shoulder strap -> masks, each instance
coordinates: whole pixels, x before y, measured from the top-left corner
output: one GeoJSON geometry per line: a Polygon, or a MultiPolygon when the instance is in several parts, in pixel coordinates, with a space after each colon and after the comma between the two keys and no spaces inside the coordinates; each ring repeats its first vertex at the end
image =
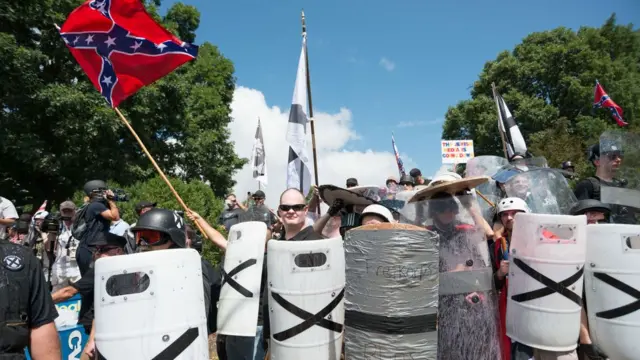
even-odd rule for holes
{"type": "Polygon", "coordinates": [[[593,191],[593,195],[594,199],[600,201],[601,197],[600,196],[600,190],[601,186],[600,181],[598,178],[594,177],[590,177],[586,179],[589,180],[592,185],[593,191]]]}

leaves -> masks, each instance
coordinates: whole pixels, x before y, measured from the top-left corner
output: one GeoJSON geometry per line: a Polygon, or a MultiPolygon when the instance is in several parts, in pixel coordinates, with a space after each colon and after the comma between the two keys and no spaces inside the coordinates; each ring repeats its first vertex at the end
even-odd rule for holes
{"type": "Polygon", "coordinates": [[[506,51],[499,54],[495,60],[487,62],[471,92],[471,99],[462,101],[447,110],[442,135],[444,139],[473,139],[476,154],[504,156],[498,128],[498,116],[490,84],[495,83],[498,91],[503,95],[523,134],[530,150],[534,155],[546,157],[550,166],[559,167],[563,161],[570,160],[575,163],[577,172],[582,176],[589,175],[593,172],[593,167],[587,163],[585,153],[587,146],[597,142],[599,136],[604,130],[617,127],[609,112],[605,110],[598,110],[592,115],[593,90],[597,79],[609,94],[624,110],[625,120],[630,123],[628,131],[640,132],[640,44],[640,33],[630,25],[624,26],[616,24],[613,14],[601,28],[583,27],[576,31],[560,27],[552,30],[530,34],[510,52],[506,51]]]}
{"type": "MultiPolygon", "coordinates": [[[[71,11],[84,1],[80,0],[11,0],[0,3],[0,107],[0,186],[3,196],[13,199],[19,204],[30,202],[40,204],[45,198],[58,203],[71,195],[91,178],[111,179],[127,187],[156,176],[156,172],[134,138],[89,81],[67,49],[53,25],[61,25],[71,11]]],[[[160,166],[167,174],[188,182],[193,180],[206,181],[213,193],[221,196],[234,185],[232,177],[248,160],[237,157],[229,140],[230,107],[235,87],[234,66],[213,44],[203,43],[197,59],[186,64],[167,76],[144,88],[121,104],[120,108],[160,166]]],[[[149,13],[184,41],[194,41],[200,15],[196,8],[179,3],[174,3],[163,18],[157,12],[160,0],[144,1],[149,13]]]]}

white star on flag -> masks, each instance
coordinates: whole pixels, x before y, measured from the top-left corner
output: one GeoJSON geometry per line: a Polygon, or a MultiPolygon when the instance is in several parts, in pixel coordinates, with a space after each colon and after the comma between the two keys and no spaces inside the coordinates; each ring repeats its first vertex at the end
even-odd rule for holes
{"type": "Polygon", "coordinates": [[[94,35],[88,35],[86,40],[84,41],[88,44],[89,44],[94,41],[93,40],[94,35]]]}
{"type": "Polygon", "coordinates": [[[107,86],[111,86],[112,83],[111,76],[107,76],[103,77],[102,83],[106,84],[107,86]]]}
{"type": "Polygon", "coordinates": [[[165,49],[164,48],[168,47],[164,44],[162,43],[157,45],[156,44],[156,48],[160,50],[161,52],[165,49]]]}
{"type": "Polygon", "coordinates": [[[74,39],[73,43],[74,45],[79,41],[80,37],[78,36],[74,39]]]}
{"type": "Polygon", "coordinates": [[[141,48],[142,42],[138,42],[136,41],[133,43],[135,44],[130,47],[131,48],[135,51],[133,52],[137,51],[137,50],[140,46],[141,48]]]}
{"type": "Polygon", "coordinates": [[[110,46],[116,46],[115,42],[116,38],[115,37],[113,38],[109,36],[108,35],[108,39],[103,43],[108,44],[108,48],[110,46]]]}

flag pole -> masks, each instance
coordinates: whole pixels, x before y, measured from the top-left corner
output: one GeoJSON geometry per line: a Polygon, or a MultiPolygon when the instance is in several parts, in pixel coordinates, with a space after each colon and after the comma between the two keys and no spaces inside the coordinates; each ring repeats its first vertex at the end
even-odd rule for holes
{"type": "MultiPolygon", "coordinates": [[[[177,200],[187,213],[190,209],[186,205],[183,200],[179,195],[170,182],[164,173],[160,168],[154,159],[151,155],[142,141],[137,134],[128,121],[116,106],[114,109],[118,115],[120,119],[126,126],[137,141],[145,154],[151,162],[161,177],[165,182],[170,189],[177,200]]],[[[206,234],[197,221],[195,224],[203,236],[208,239],[206,234]]]]}
{"type": "MultiPolygon", "coordinates": [[[[318,174],[317,155],[315,134],[315,130],[313,114],[312,95],[311,90],[311,86],[309,65],[308,48],[306,38],[306,24],[304,10],[301,11],[302,31],[302,35],[305,39],[305,46],[304,50],[305,54],[306,82],[307,86],[308,108],[310,123],[312,143],[312,147],[314,164],[314,177],[316,187],[319,186],[318,174]]],[[[320,215],[321,214],[319,201],[316,210],[317,214],[320,215]]]]}
{"type": "MultiPolygon", "coordinates": [[[[494,100],[496,103],[498,115],[498,121],[501,122],[502,121],[502,117],[500,111],[500,106],[498,103],[497,95],[496,97],[497,92],[494,81],[491,85],[492,87],[492,91],[494,100]]],[[[498,128],[501,138],[504,154],[506,159],[509,160],[507,151],[506,147],[506,143],[503,132],[502,131],[500,127],[500,123],[498,128]]]]}

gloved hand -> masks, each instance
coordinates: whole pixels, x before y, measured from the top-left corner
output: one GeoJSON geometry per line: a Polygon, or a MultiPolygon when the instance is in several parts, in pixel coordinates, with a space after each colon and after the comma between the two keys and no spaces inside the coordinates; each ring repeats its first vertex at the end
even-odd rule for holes
{"type": "Polygon", "coordinates": [[[335,217],[344,206],[344,201],[341,199],[335,199],[333,203],[328,210],[328,214],[333,217],[334,215],[335,217]]]}
{"type": "Polygon", "coordinates": [[[604,360],[608,359],[607,355],[596,345],[594,344],[580,344],[580,348],[584,355],[590,360],[604,360]]]}

